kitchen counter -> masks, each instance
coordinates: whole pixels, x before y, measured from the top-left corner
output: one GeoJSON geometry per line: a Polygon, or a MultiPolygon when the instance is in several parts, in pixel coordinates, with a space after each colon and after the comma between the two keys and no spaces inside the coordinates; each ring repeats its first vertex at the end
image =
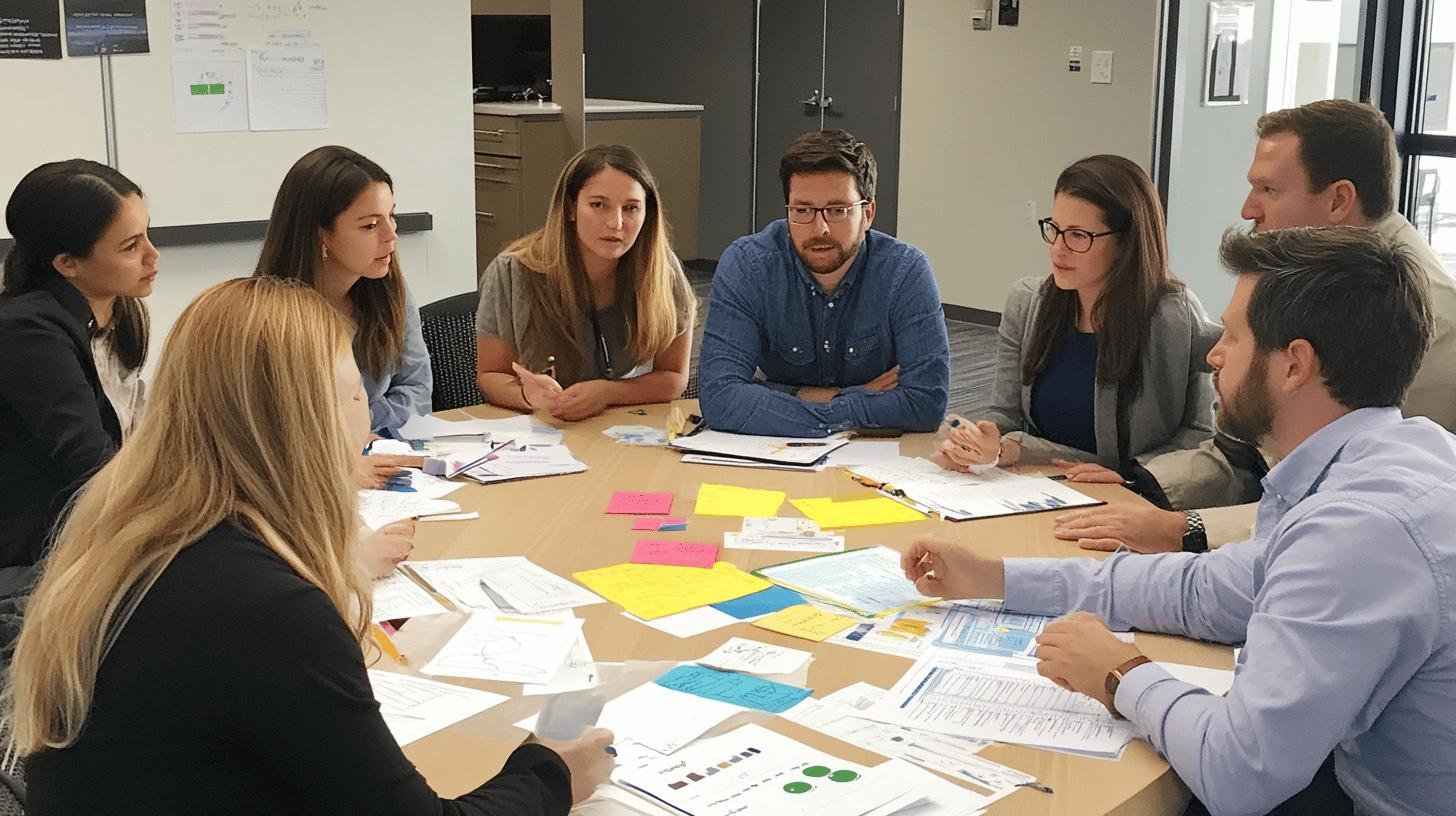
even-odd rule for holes
{"type": "MultiPolygon", "coordinates": [[[[584,111],[587,116],[639,115],[700,113],[704,110],[702,105],[586,98],[584,111]]],[[[527,102],[503,102],[477,103],[472,106],[475,113],[492,115],[533,118],[561,115],[561,106],[554,102],[531,101],[527,102]]]]}

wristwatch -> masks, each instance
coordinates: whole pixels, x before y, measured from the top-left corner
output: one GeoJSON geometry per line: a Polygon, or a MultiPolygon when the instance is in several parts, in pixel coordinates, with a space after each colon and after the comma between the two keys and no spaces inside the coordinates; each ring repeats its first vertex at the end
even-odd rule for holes
{"type": "Polygon", "coordinates": [[[1122,678],[1133,669],[1143,664],[1151,662],[1151,659],[1143,655],[1139,655],[1122,664],[1107,674],[1104,687],[1110,699],[1114,700],[1122,678]]]}
{"type": "Polygon", "coordinates": [[[1184,552],[1197,553],[1208,552],[1209,546],[1205,526],[1199,513],[1191,511],[1184,511],[1187,521],[1187,527],[1181,538],[1181,547],[1184,552]]]}

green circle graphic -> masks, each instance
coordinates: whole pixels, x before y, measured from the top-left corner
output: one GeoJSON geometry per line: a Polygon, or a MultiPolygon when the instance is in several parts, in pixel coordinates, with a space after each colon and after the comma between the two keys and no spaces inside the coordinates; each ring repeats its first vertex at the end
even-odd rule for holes
{"type": "Polygon", "coordinates": [[[860,776],[857,772],[850,770],[839,770],[829,774],[829,779],[834,782],[850,782],[858,779],[860,776]]]}
{"type": "Polygon", "coordinates": [[[828,776],[831,772],[829,768],[824,766],[811,766],[803,769],[803,775],[814,778],[818,778],[828,776]]]}
{"type": "Polygon", "coordinates": [[[806,782],[798,781],[785,784],[783,788],[787,793],[794,794],[800,794],[805,793],[813,789],[812,785],[806,782]]]}

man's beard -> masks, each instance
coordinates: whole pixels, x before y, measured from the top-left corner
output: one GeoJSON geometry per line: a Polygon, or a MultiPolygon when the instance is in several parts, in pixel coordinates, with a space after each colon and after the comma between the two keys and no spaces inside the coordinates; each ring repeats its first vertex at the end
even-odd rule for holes
{"type": "Polygon", "coordinates": [[[863,234],[861,231],[853,242],[847,248],[831,241],[826,241],[816,238],[794,246],[800,259],[811,272],[817,275],[827,275],[834,272],[855,256],[860,245],[863,241],[863,234]],[[810,247],[832,245],[837,251],[826,260],[818,262],[811,261],[806,255],[806,245],[810,247]]]}
{"type": "Polygon", "coordinates": [[[1267,389],[1268,352],[1261,352],[1256,354],[1232,398],[1226,397],[1218,386],[1218,372],[1213,375],[1219,402],[1216,419],[1219,428],[1225,433],[1245,442],[1258,445],[1271,431],[1274,418],[1274,406],[1267,389]]]}

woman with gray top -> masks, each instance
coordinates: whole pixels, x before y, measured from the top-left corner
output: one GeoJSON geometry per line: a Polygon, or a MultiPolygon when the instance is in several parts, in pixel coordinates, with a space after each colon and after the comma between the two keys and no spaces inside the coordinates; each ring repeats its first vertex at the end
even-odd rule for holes
{"type": "Polygon", "coordinates": [[[1213,391],[1206,354],[1220,336],[1220,327],[1209,320],[1196,297],[1168,269],[1163,213],[1153,182],[1137,164],[1118,156],[1096,155],[1073,163],[1058,177],[1051,217],[1040,220],[1041,236],[1048,243],[1052,270],[1046,278],[1022,278],[1013,288],[1002,314],[993,402],[979,421],[949,416],[936,458],[948,469],[977,471],[1020,464],[1054,463],[1064,466],[1074,482],[1082,475],[1075,463],[1092,462],[1115,469],[1168,451],[1193,447],[1213,434],[1213,391]]]}
{"type": "Polygon", "coordinates": [[[482,273],[477,320],[477,384],[490,403],[522,411],[544,410],[559,420],[575,421],[594,416],[614,405],[666,402],[678,397],[686,387],[696,299],[668,242],[666,224],[655,181],[638,154],[623,145],[599,145],[581,151],[568,162],[557,181],[544,226],[508,246],[482,273]]]}

